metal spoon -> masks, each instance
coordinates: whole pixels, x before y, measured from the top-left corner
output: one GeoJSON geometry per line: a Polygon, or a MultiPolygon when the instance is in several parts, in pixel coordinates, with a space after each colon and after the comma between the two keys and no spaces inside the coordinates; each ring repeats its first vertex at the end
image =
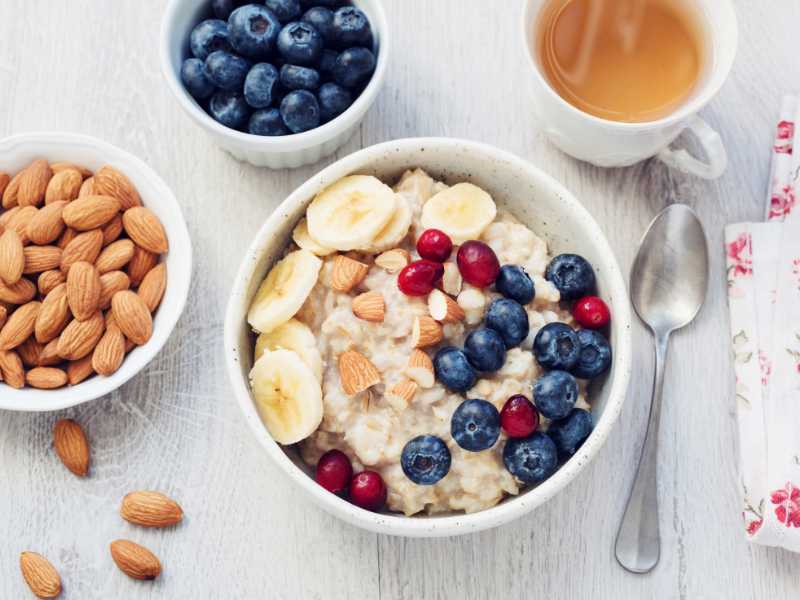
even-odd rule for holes
{"type": "Polygon", "coordinates": [[[657,450],[665,363],[670,333],[692,322],[704,302],[708,283],[709,267],[707,241],[702,225],[692,209],[682,204],[674,204],[665,209],[653,220],[643,238],[631,272],[630,286],[633,305],[638,316],[653,332],[655,339],[655,375],[647,431],[634,483],[618,533],[615,548],[616,557],[621,566],[634,573],[647,573],[657,565],[660,554],[660,543],[657,486],[657,450]]]}

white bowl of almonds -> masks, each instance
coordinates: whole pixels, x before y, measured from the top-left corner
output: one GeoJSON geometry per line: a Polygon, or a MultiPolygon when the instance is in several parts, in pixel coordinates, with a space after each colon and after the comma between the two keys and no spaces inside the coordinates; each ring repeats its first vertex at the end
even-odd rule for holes
{"type": "Polygon", "coordinates": [[[489,146],[463,140],[422,138],[383,143],[346,157],[317,174],[287,198],[265,224],[245,258],[231,296],[224,330],[228,367],[241,409],[271,458],[318,504],[346,521],[376,532],[413,536],[442,536],[472,532],[501,524],[528,512],[557,493],[597,454],[618,415],[626,393],[631,361],[630,314],[625,284],[615,258],[594,219],[563,186],[528,163],[489,146]]]}
{"type": "Polygon", "coordinates": [[[191,277],[191,248],[187,228],[171,190],[147,165],[128,153],[91,137],[64,133],[33,133],[13,136],[0,141],[0,376],[0,409],[27,411],[59,410],[111,393],[142,369],[154,357],[167,340],[185,305],[191,277]]]}

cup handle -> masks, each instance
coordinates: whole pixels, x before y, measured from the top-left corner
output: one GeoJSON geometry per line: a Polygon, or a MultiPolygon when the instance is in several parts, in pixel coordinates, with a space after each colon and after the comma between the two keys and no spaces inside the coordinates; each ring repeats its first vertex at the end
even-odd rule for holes
{"type": "Polygon", "coordinates": [[[657,158],[670,167],[685,173],[697,176],[704,179],[715,179],[721,176],[727,167],[728,159],[726,151],[719,135],[711,126],[698,116],[693,116],[688,123],[686,129],[690,130],[698,139],[708,158],[708,163],[691,156],[686,149],[674,150],[668,147],[657,154],[657,158]]]}

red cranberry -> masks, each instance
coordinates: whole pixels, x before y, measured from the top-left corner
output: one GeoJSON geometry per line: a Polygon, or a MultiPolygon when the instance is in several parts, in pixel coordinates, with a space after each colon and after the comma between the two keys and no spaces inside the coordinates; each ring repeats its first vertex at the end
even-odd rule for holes
{"type": "Polygon", "coordinates": [[[492,249],[485,243],[473,240],[466,242],[460,246],[457,256],[457,264],[463,279],[474,286],[482,288],[491,285],[496,279],[500,269],[498,258],[492,249]]]}
{"type": "Polygon", "coordinates": [[[422,258],[437,262],[445,262],[451,255],[453,244],[450,238],[443,232],[437,229],[427,229],[422,233],[417,242],[416,247],[418,253],[422,258]]]}
{"type": "Polygon", "coordinates": [[[524,395],[514,395],[507,400],[500,413],[502,429],[506,432],[509,437],[516,438],[526,437],[532,433],[538,428],[539,422],[539,416],[538,412],[532,403],[524,395]]]}
{"type": "Polygon", "coordinates": [[[387,496],[387,489],[381,476],[377,472],[366,470],[355,475],[352,480],[350,486],[350,498],[353,503],[362,508],[373,511],[378,511],[385,504],[387,496]]]}
{"type": "Polygon", "coordinates": [[[410,263],[399,272],[398,279],[398,287],[405,294],[409,296],[423,296],[429,294],[434,288],[436,284],[442,277],[444,272],[443,264],[429,260],[422,259],[410,263]]]}
{"type": "Polygon", "coordinates": [[[322,456],[317,464],[316,471],[316,481],[327,490],[336,494],[346,491],[351,481],[353,473],[352,467],[349,459],[344,453],[335,449],[331,449],[322,456]]]}
{"type": "Polygon", "coordinates": [[[611,318],[609,308],[603,300],[596,296],[586,296],[574,302],[573,311],[573,316],[578,323],[584,328],[597,329],[601,328],[608,324],[611,318]]]}

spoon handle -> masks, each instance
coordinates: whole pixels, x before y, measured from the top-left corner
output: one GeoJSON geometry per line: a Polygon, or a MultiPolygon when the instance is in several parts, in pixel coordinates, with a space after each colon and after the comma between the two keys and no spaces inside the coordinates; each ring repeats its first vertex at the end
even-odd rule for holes
{"type": "Polygon", "coordinates": [[[669,333],[656,334],[655,345],[655,376],[647,430],[632,490],[618,532],[615,549],[616,558],[622,567],[633,573],[646,573],[653,569],[659,561],[660,551],[660,542],[657,485],[657,453],[663,388],[664,368],[669,340],[669,333]]]}

